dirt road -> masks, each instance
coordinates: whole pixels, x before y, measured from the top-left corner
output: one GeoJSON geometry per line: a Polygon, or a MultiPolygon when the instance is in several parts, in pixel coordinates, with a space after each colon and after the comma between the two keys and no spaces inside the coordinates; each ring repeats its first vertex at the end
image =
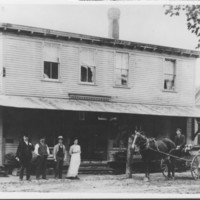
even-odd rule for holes
{"type": "Polygon", "coordinates": [[[143,180],[144,174],[134,174],[132,179],[128,179],[125,175],[80,175],[80,180],[70,180],[66,179],[62,180],[56,180],[52,178],[48,180],[44,180],[36,181],[34,176],[31,182],[24,181],[22,182],[18,182],[18,177],[12,177],[4,178],[0,177],[0,192],[58,192],[65,193],[69,192],[94,193],[125,193],[162,193],[160,194],[167,193],[192,194],[200,194],[200,180],[195,181],[191,177],[190,173],[188,172],[186,173],[176,173],[176,181],[170,180],[166,180],[160,173],[152,174],[150,182],[144,182],[143,180]]]}

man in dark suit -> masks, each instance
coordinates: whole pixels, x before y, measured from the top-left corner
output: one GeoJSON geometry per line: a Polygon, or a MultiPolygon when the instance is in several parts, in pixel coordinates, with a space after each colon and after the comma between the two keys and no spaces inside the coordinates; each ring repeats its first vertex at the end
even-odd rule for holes
{"type": "Polygon", "coordinates": [[[16,160],[20,162],[20,170],[19,177],[21,182],[23,180],[24,170],[25,168],[26,170],[26,179],[29,180],[30,180],[31,163],[32,155],[32,151],[34,151],[34,147],[29,141],[28,135],[24,134],[22,141],[19,143],[16,154],[16,160]]]}
{"type": "Polygon", "coordinates": [[[181,133],[181,129],[179,128],[177,128],[176,133],[177,134],[175,138],[175,141],[176,149],[179,155],[180,154],[181,156],[181,151],[182,151],[185,145],[185,136],[181,133]]]}

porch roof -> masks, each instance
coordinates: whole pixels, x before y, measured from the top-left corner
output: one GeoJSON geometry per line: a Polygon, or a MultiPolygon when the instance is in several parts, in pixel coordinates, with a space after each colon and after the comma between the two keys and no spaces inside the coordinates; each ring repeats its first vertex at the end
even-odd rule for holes
{"type": "Polygon", "coordinates": [[[77,100],[65,99],[45,98],[37,97],[15,96],[10,96],[0,95],[0,106],[7,107],[22,108],[37,109],[58,110],[81,111],[99,112],[116,113],[134,114],[149,115],[166,116],[189,117],[200,117],[200,108],[196,107],[188,106],[158,105],[154,105],[138,103],[123,103],[109,102],[95,101],[77,100]]]}

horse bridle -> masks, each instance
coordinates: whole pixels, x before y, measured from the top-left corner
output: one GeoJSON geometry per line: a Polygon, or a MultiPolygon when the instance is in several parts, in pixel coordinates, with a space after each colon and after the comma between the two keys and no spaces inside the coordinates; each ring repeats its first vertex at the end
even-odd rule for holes
{"type": "Polygon", "coordinates": [[[157,140],[156,142],[155,138],[150,138],[150,139],[143,135],[139,132],[136,133],[137,136],[136,138],[135,136],[134,138],[133,144],[134,144],[135,147],[136,140],[138,136],[139,137],[143,138],[146,142],[142,145],[142,149],[140,149],[141,151],[149,149],[153,150],[154,149],[150,147],[150,141],[153,141],[155,146],[156,151],[160,152],[158,151],[160,151],[158,147],[157,140]]]}
{"type": "MultiPolygon", "coordinates": [[[[140,138],[144,139],[145,143],[142,145],[142,149],[139,150],[143,150],[148,149],[149,145],[149,139],[145,136],[143,135],[139,132],[137,132],[134,137],[134,142],[133,140],[132,149],[134,145],[135,147],[136,140],[138,137],[142,137],[140,138]]],[[[141,145],[140,146],[141,148],[141,145]]]]}

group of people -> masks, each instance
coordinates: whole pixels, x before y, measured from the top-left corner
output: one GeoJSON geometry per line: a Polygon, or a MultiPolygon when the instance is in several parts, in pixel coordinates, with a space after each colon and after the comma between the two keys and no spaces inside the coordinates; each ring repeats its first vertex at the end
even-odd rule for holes
{"type": "MultiPolygon", "coordinates": [[[[22,182],[24,174],[24,169],[26,169],[26,179],[30,181],[31,168],[31,164],[33,153],[33,151],[36,156],[36,179],[39,180],[41,175],[43,180],[44,179],[48,179],[46,177],[47,159],[50,154],[50,151],[48,146],[45,141],[45,137],[41,137],[38,143],[34,146],[29,140],[29,136],[24,134],[22,141],[19,144],[16,154],[16,159],[20,164],[20,168],[19,177],[22,182]]],[[[66,178],[74,179],[78,179],[78,172],[81,161],[81,149],[79,144],[78,146],[78,141],[77,137],[74,141],[74,144],[70,147],[69,152],[70,158],[70,162],[66,178]]],[[[63,164],[67,157],[67,153],[65,145],[63,143],[63,137],[59,135],[58,139],[58,143],[54,146],[53,153],[53,158],[55,162],[55,176],[56,180],[57,178],[62,179],[63,169],[63,164]]],[[[179,127],[176,131],[176,133],[175,142],[177,151],[181,154],[181,152],[185,145],[185,136],[181,134],[181,130],[179,127]]]]}
{"type": "MultiPolygon", "coordinates": [[[[31,165],[33,156],[33,152],[35,154],[36,158],[36,179],[39,180],[41,176],[43,178],[41,179],[46,179],[47,159],[50,154],[50,151],[48,145],[46,144],[45,137],[41,137],[38,143],[34,146],[29,140],[29,139],[28,135],[24,134],[22,141],[19,143],[16,154],[16,159],[20,164],[19,178],[21,182],[23,179],[24,174],[24,170],[26,170],[26,180],[30,180],[31,170],[31,165]]],[[[55,178],[58,179],[62,179],[63,169],[63,165],[67,158],[67,153],[65,145],[63,143],[63,137],[59,135],[58,139],[58,143],[54,146],[53,153],[53,157],[55,164],[55,178]]],[[[70,158],[70,162],[66,178],[73,179],[78,179],[78,172],[81,161],[81,149],[79,144],[78,146],[78,138],[74,139],[74,144],[70,147],[69,152],[70,158]]]]}

